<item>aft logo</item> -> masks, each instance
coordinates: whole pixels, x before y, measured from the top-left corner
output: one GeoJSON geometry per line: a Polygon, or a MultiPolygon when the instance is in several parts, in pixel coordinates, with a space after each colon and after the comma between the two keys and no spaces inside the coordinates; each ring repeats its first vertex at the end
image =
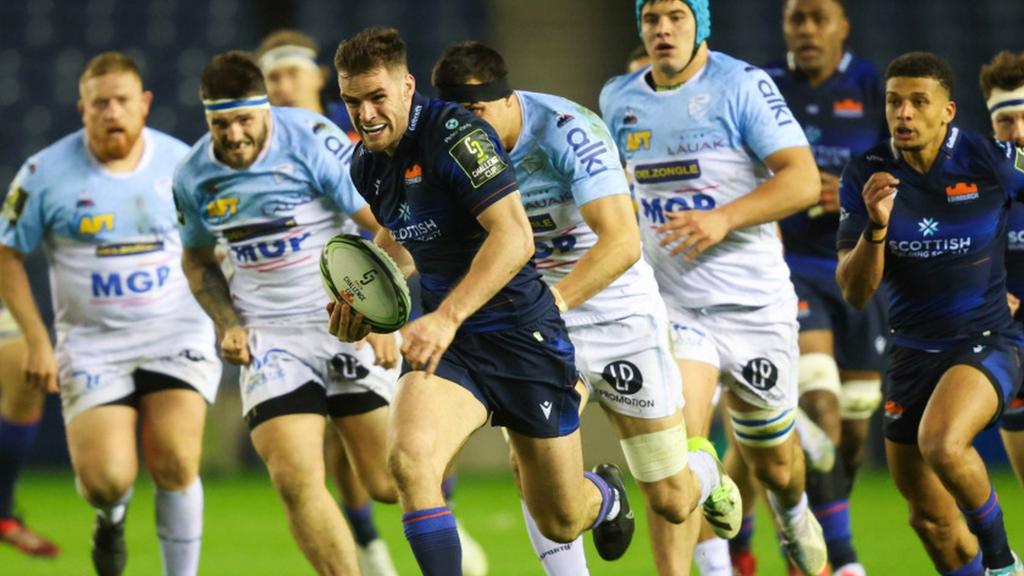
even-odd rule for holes
{"type": "Polygon", "coordinates": [[[209,217],[214,218],[226,219],[237,214],[238,208],[238,197],[226,197],[215,199],[208,204],[206,209],[209,217]]]}
{"type": "Polygon", "coordinates": [[[91,216],[83,216],[79,222],[79,234],[86,235],[95,235],[102,231],[112,231],[114,227],[115,214],[111,213],[91,216]]]}
{"type": "Polygon", "coordinates": [[[979,198],[979,189],[977,183],[970,183],[958,182],[953,186],[946,187],[947,201],[949,203],[963,202],[979,198]]]}
{"type": "Polygon", "coordinates": [[[625,148],[627,152],[634,152],[640,150],[649,150],[651,142],[651,130],[638,130],[636,131],[631,131],[626,134],[626,144],[625,148]]]}

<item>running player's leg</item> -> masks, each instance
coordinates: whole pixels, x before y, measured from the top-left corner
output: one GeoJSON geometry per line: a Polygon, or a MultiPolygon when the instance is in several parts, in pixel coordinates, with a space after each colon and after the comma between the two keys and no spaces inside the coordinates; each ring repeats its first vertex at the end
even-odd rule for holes
{"type": "Polygon", "coordinates": [[[1002,419],[1000,432],[1012,467],[1019,482],[1024,486],[1024,386],[1022,386],[1017,395],[1011,402],[1002,419]]]}
{"type": "Polygon", "coordinates": [[[43,414],[44,393],[29,386],[22,368],[27,346],[21,337],[0,339],[0,541],[12,544],[27,554],[45,556],[56,556],[61,552],[56,545],[45,538],[33,532],[14,515],[14,494],[18,475],[33,446],[43,414]]]}
{"type": "Polygon", "coordinates": [[[955,574],[959,576],[981,576],[984,572],[981,562],[981,554],[975,540],[966,526],[955,501],[934,472],[924,460],[917,446],[886,439],[886,452],[890,473],[897,487],[908,504],[910,525],[917,533],[933,563],[941,574],[955,574]]]}
{"type": "Polygon", "coordinates": [[[391,408],[388,441],[388,465],[398,491],[403,514],[404,533],[424,575],[461,574],[461,550],[454,517],[445,502],[441,487],[444,473],[453,457],[461,448],[471,433],[486,423],[488,411],[477,396],[467,388],[445,378],[417,371],[407,373],[400,379],[391,408]]]}
{"type": "Polygon", "coordinates": [[[165,576],[195,575],[198,571],[203,523],[204,498],[202,485],[198,475],[207,403],[200,394],[186,384],[166,375],[139,370],[135,373],[139,391],[149,388],[155,391],[140,395],[139,408],[143,460],[156,485],[155,504],[157,529],[165,576]]]}
{"type": "Polygon", "coordinates": [[[730,559],[736,576],[753,576],[756,572],[757,563],[752,546],[756,522],[755,510],[758,500],[764,496],[762,487],[750,468],[740,454],[735,436],[733,434],[731,419],[726,415],[722,420],[729,447],[726,453],[724,463],[727,472],[736,482],[740,490],[743,506],[743,515],[741,527],[738,535],[728,541],[730,559]]]}
{"type": "Polygon", "coordinates": [[[365,392],[370,401],[378,404],[368,411],[340,416],[331,406],[332,402],[345,402],[347,398],[361,396],[361,394],[348,394],[329,397],[329,413],[344,443],[345,450],[357,477],[372,499],[380,502],[393,503],[398,502],[398,495],[387,468],[386,449],[387,427],[389,411],[386,400],[371,392],[365,392]]]}
{"type": "Polygon", "coordinates": [[[336,427],[325,434],[325,462],[328,473],[334,480],[339,492],[339,504],[351,530],[357,546],[360,559],[360,567],[364,573],[369,572],[364,564],[368,546],[381,539],[373,515],[373,505],[371,497],[360,481],[355,471],[336,427]]]}
{"type": "Polygon", "coordinates": [[[1008,543],[1001,509],[983,461],[971,442],[976,435],[998,418],[1002,404],[1020,378],[1019,353],[1015,346],[1008,350],[999,344],[978,345],[976,355],[987,353],[987,358],[979,359],[974,365],[956,364],[944,373],[926,406],[918,432],[918,443],[924,461],[931,467],[955,500],[966,520],[968,527],[977,538],[982,551],[983,562],[987,569],[1003,569],[1014,565],[1016,561],[1008,543]]]}

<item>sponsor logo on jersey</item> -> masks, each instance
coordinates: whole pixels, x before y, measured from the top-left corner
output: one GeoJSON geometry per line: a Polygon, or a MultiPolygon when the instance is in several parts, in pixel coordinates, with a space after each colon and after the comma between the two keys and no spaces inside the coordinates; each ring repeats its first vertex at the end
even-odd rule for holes
{"type": "Polygon", "coordinates": [[[566,141],[573,150],[589,177],[598,175],[608,169],[600,157],[609,151],[605,141],[600,138],[591,138],[591,134],[579,127],[575,127],[566,134],[566,141]]]}
{"type": "Polygon", "coordinates": [[[903,416],[904,410],[903,406],[892,400],[885,401],[884,409],[885,417],[894,420],[896,420],[903,416]]]}
{"type": "Polygon", "coordinates": [[[226,219],[236,214],[238,210],[238,197],[226,197],[216,199],[208,203],[206,210],[209,217],[213,218],[226,219]]]}
{"type": "Polygon", "coordinates": [[[642,389],[644,380],[643,375],[639,368],[634,364],[624,360],[620,360],[611,363],[604,367],[602,374],[602,378],[617,392],[627,395],[634,395],[642,389]]]}
{"type": "Polygon", "coordinates": [[[1019,230],[1010,230],[1008,233],[1008,249],[1014,251],[1024,251],[1024,228],[1019,230]]]}
{"type": "Polygon", "coordinates": [[[113,272],[105,274],[95,272],[91,274],[92,294],[94,298],[104,298],[128,296],[136,296],[148,293],[161,288],[167,281],[171,274],[171,268],[167,266],[161,266],[150,270],[139,270],[128,273],[113,272]]]}
{"type": "Polygon", "coordinates": [[[406,169],[404,177],[406,186],[417,184],[422,181],[422,167],[418,164],[414,164],[406,169]]]}
{"type": "Polygon", "coordinates": [[[742,371],[743,378],[753,387],[757,389],[766,391],[776,386],[777,384],[779,373],[778,369],[770,359],[762,357],[751,359],[745,366],[742,371]]]}
{"type": "Polygon", "coordinates": [[[283,258],[288,254],[298,252],[302,249],[304,242],[311,237],[311,233],[297,229],[289,236],[269,241],[264,241],[230,246],[233,256],[240,266],[283,258]]]}
{"type": "Polygon", "coordinates": [[[477,128],[461,139],[448,151],[450,155],[469,178],[471,185],[477,189],[501,173],[508,167],[508,163],[498,152],[492,141],[482,129],[477,128]]]}
{"type": "Polygon", "coordinates": [[[757,85],[760,93],[772,112],[777,126],[781,127],[791,124],[795,121],[788,107],[784,98],[776,92],[774,84],[769,79],[761,79],[757,85]]]}
{"type": "Polygon", "coordinates": [[[864,117],[864,103],[850,98],[844,98],[844,99],[833,102],[833,113],[835,117],[854,119],[864,117]]]}
{"type": "Polygon", "coordinates": [[[638,130],[636,131],[630,131],[626,133],[626,145],[625,147],[627,152],[633,152],[639,150],[650,150],[651,130],[638,130]]]}
{"type": "Polygon", "coordinates": [[[79,222],[79,234],[86,235],[95,235],[102,231],[111,231],[114,227],[114,221],[115,215],[112,213],[108,213],[91,216],[83,216],[79,222]]]}
{"type": "Polygon", "coordinates": [[[569,114],[560,114],[556,122],[556,128],[562,128],[575,117],[569,114]]]}
{"type": "Polygon", "coordinates": [[[699,129],[685,131],[678,135],[679,144],[666,146],[666,153],[671,156],[686,155],[694,155],[700,153],[714,151],[725,147],[726,137],[720,132],[716,130],[709,130],[699,129]]]}
{"type": "Polygon", "coordinates": [[[922,235],[926,237],[930,236],[934,236],[939,229],[939,223],[935,219],[925,217],[918,224],[918,231],[922,233],[922,235]]]}
{"type": "Polygon", "coordinates": [[[898,257],[930,258],[948,255],[960,255],[968,253],[972,243],[972,237],[940,238],[930,238],[940,232],[940,224],[936,219],[924,217],[917,224],[917,229],[924,239],[918,240],[898,240],[892,239],[888,241],[889,250],[898,257]]]}
{"type": "Polygon", "coordinates": [[[346,380],[361,380],[370,375],[369,369],[365,366],[354,356],[343,353],[338,353],[330,359],[329,364],[332,371],[340,378],[346,380]]]}
{"type": "Polygon", "coordinates": [[[165,244],[161,241],[154,241],[151,242],[106,244],[96,247],[96,257],[112,257],[136,255],[162,251],[165,244]]]}
{"type": "Polygon", "coordinates": [[[392,236],[395,240],[400,242],[411,241],[428,241],[433,240],[442,236],[442,232],[439,225],[432,218],[425,221],[417,222],[404,226],[394,228],[390,230],[392,236]]]}
{"type": "Polygon", "coordinates": [[[76,209],[87,208],[93,208],[95,205],[94,201],[89,197],[83,195],[78,198],[75,205],[76,209]]]}
{"type": "Polygon", "coordinates": [[[1021,172],[1024,172],[1024,147],[1018,147],[1016,150],[1016,154],[1014,163],[1015,169],[1021,172]]]}
{"type": "Polygon", "coordinates": [[[698,94],[691,98],[688,103],[688,111],[690,116],[694,119],[701,119],[706,115],[710,108],[711,98],[711,94],[698,94]]]}
{"type": "Polygon", "coordinates": [[[557,227],[554,219],[550,213],[546,213],[542,214],[529,216],[531,227],[534,233],[553,231],[557,227]]]}
{"type": "Polygon", "coordinates": [[[656,224],[664,224],[666,220],[665,213],[669,212],[693,210],[710,210],[716,208],[716,203],[713,197],[701,193],[697,193],[688,198],[682,197],[674,197],[669,199],[663,204],[661,198],[641,199],[641,205],[644,218],[649,221],[656,224]]]}
{"type": "Polygon", "coordinates": [[[293,217],[287,217],[271,221],[224,229],[223,234],[226,240],[231,243],[235,243],[283,232],[298,225],[293,217]]]}
{"type": "Polygon", "coordinates": [[[970,183],[958,182],[954,185],[946,188],[947,202],[951,203],[968,201],[979,198],[979,189],[977,183],[970,183]]]}
{"type": "Polygon", "coordinates": [[[8,221],[9,224],[15,225],[23,212],[29,196],[28,192],[14,183],[11,187],[3,205],[2,212],[2,218],[8,221]]]}
{"type": "Polygon", "coordinates": [[[638,123],[638,118],[636,114],[630,113],[626,113],[623,118],[623,125],[634,125],[638,123]]]}
{"type": "Polygon", "coordinates": [[[695,179],[701,176],[699,161],[695,159],[649,164],[643,164],[637,165],[634,171],[634,176],[637,183],[644,184],[652,184],[677,181],[682,181],[695,179]]]}
{"type": "Polygon", "coordinates": [[[343,139],[332,133],[323,140],[325,149],[333,156],[339,160],[345,165],[350,165],[353,152],[355,148],[351,145],[351,139],[346,135],[343,139]]]}
{"type": "Polygon", "coordinates": [[[575,263],[575,260],[552,263],[544,263],[543,260],[551,256],[556,252],[562,254],[572,251],[575,247],[577,243],[577,237],[570,233],[550,239],[550,242],[535,240],[535,257],[538,269],[546,269],[575,263]]]}

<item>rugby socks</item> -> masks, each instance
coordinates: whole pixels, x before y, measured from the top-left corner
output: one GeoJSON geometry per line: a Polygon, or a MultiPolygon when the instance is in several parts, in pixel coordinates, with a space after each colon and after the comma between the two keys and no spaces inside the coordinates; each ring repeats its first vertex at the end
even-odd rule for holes
{"type": "Polygon", "coordinates": [[[748,515],[744,515],[742,521],[740,530],[734,538],[728,541],[729,548],[732,555],[738,555],[750,551],[755,527],[756,516],[753,514],[748,515]]]}
{"type": "Polygon", "coordinates": [[[689,452],[688,466],[698,480],[700,485],[700,498],[698,504],[702,506],[721,482],[721,477],[717,463],[712,455],[704,451],[698,450],[689,452]]]}
{"type": "Polygon", "coordinates": [[[351,527],[356,544],[360,547],[365,547],[373,541],[379,538],[379,534],[374,522],[372,514],[372,504],[368,504],[358,507],[347,507],[343,506],[343,512],[351,527]]]}
{"type": "MultiPolygon", "coordinates": [[[[134,491],[133,486],[129,488],[118,501],[108,506],[103,507],[92,504],[96,510],[98,515],[105,523],[109,525],[121,523],[125,518],[128,505],[133,497],[134,491]]],[[[76,477],[76,486],[80,494],[85,495],[84,491],[79,484],[76,477]]]]}
{"type": "Polygon", "coordinates": [[[0,520],[13,518],[13,499],[15,486],[19,472],[27,457],[36,438],[39,427],[40,420],[26,424],[17,424],[0,418],[0,520]]]}
{"type": "Polygon", "coordinates": [[[822,527],[828,551],[829,560],[832,566],[837,567],[858,563],[857,555],[852,545],[852,532],[848,499],[841,499],[811,509],[822,527]]]}
{"type": "Polygon", "coordinates": [[[164,571],[164,576],[194,576],[198,571],[203,523],[204,495],[201,480],[197,477],[190,486],[180,491],[166,491],[157,489],[155,497],[157,532],[159,539],[164,571]]]}
{"type": "Polygon", "coordinates": [[[541,533],[527,508],[525,502],[521,501],[521,506],[529,537],[547,576],[588,576],[589,572],[584,552],[582,535],[570,543],[559,543],[548,539],[541,533]]]}
{"type": "Polygon", "coordinates": [[[593,472],[585,471],[584,476],[596,486],[602,498],[601,505],[598,515],[591,527],[591,530],[604,522],[614,518],[618,515],[620,508],[619,499],[612,489],[603,478],[593,472]]]}
{"type": "Polygon", "coordinates": [[[979,508],[972,510],[961,510],[965,518],[970,531],[977,537],[985,567],[991,569],[1005,568],[1014,564],[1014,558],[1008,544],[1003,518],[1003,514],[996,494],[993,488],[987,501],[979,508]]]}
{"type": "Polygon", "coordinates": [[[701,576],[732,576],[733,570],[730,559],[728,542],[722,538],[715,537],[696,544],[693,558],[701,576]]]}
{"type": "Polygon", "coordinates": [[[800,502],[793,507],[787,510],[782,508],[776,497],[772,492],[768,491],[767,498],[772,509],[779,517],[784,522],[788,524],[793,522],[800,518],[808,509],[808,498],[806,493],[802,494],[800,502]]]}
{"type": "Polygon", "coordinates": [[[461,546],[454,517],[449,507],[445,506],[403,514],[402,518],[405,537],[409,542],[423,576],[462,576],[462,555],[461,546]]]}
{"type": "Polygon", "coordinates": [[[946,572],[940,572],[941,576],[985,576],[985,569],[982,560],[982,553],[980,552],[967,564],[954,570],[946,572]]]}

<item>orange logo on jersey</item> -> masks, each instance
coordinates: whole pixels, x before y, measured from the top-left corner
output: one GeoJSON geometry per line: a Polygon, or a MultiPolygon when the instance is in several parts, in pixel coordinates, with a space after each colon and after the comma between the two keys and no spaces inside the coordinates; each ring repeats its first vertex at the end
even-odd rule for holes
{"type": "Polygon", "coordinates": [[[845,98],[845,99],[833,102],[833,112],[835,116],[847,118],[861,118],[864,114],[864,104],[851,98],[845,98]]]}
{"type": "Polygon", "coordinates": [[[1017,397],[1019,398],[1014,398],[1011,402],[1010,406],[1010,410],[1020,410],[1024,409],[1024,398],[1017,397]]]}
{"type": "Polygon", "coordinates": [[[978,198],[979,194],[978,184],[974,183],[957,182],[954,186],[950,186],[946,188],[947,202],[960,202],[978,198]]]}
{"type": "Polygon", "coordinates": [[[407,185],[411,184],[415,184],[421,182],[422,178],[422,167],[418,164],[414,164],[405,170],[405,180],[407,185]]]}
{"type": "Polygon", "coordinates": [[[891,400],[887,400],[884,406],[884,409],[886,416],[895,419],[900,417],[904,412],[904,408],[899,404],[891,400]]]}

